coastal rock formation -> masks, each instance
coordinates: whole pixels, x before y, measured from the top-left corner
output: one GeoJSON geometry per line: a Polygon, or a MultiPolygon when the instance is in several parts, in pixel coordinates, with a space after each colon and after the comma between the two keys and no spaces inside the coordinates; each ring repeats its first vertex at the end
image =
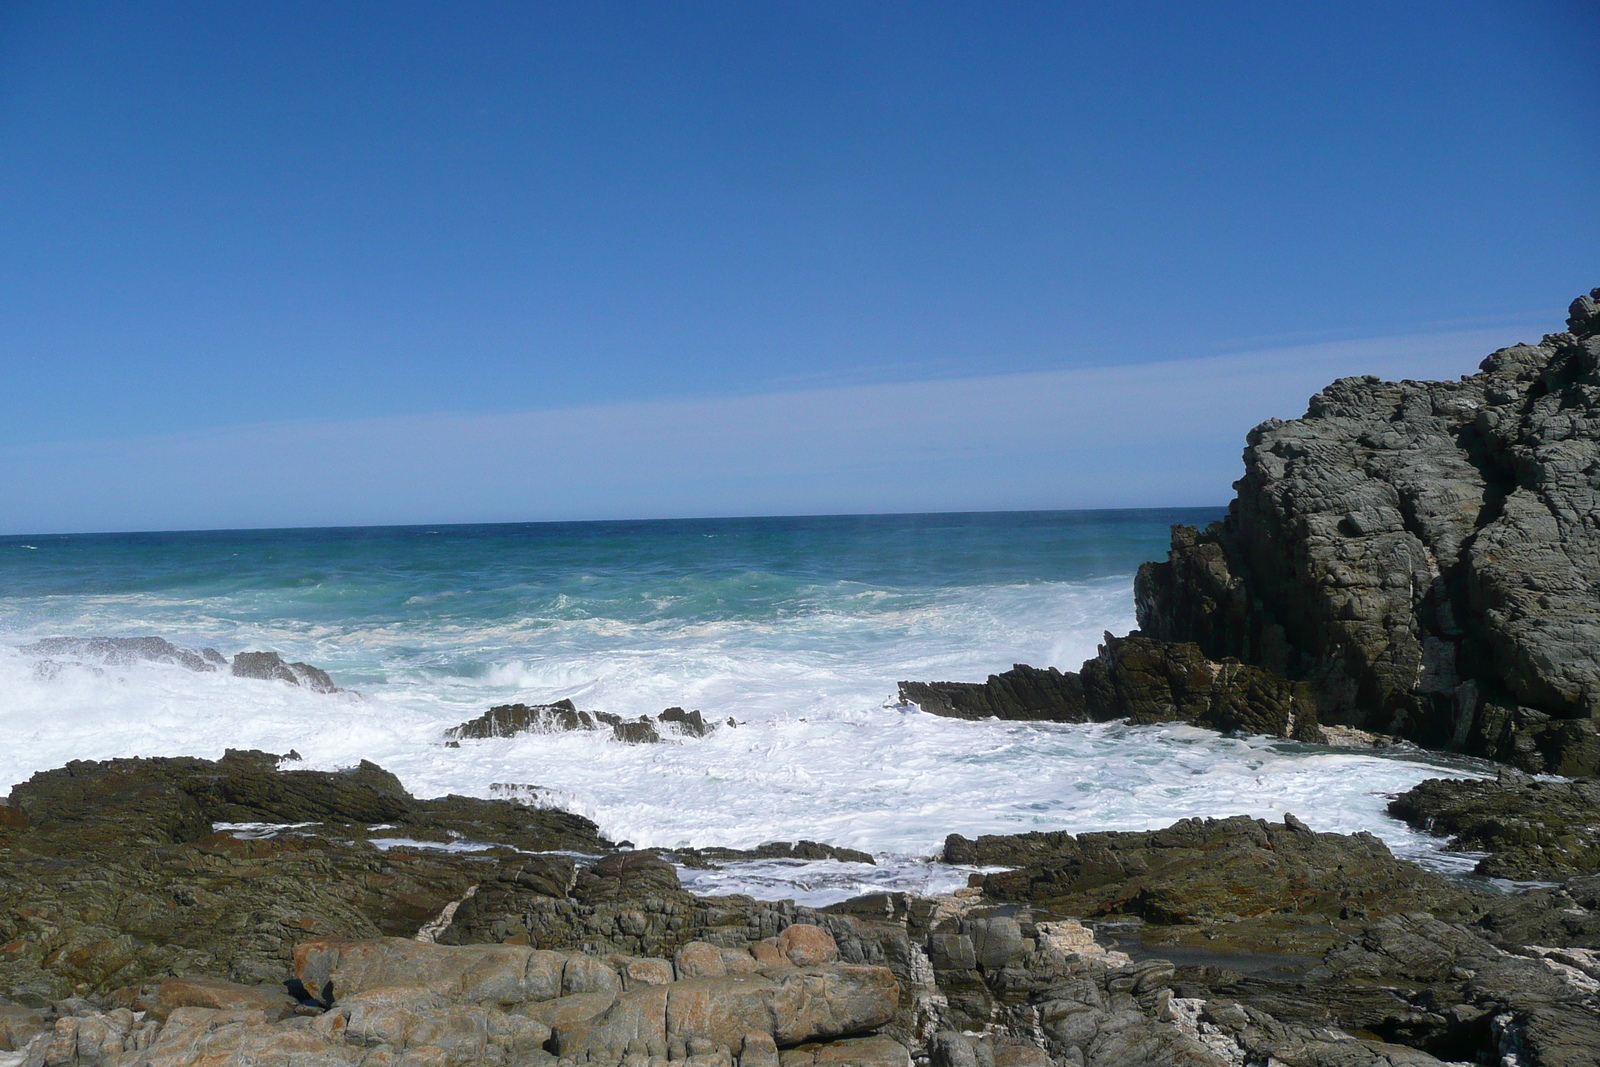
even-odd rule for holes
{"type": "Polygon", "coordinates": [[[900,700],[917,704],[923,711],[948,717],[1067,722],[1127,720],[1137,724],[1183,722],[1219,730],[1313,741],[1321,739],[1315,705],[1306,686],[1234,659],[1208,660],[1194,642],[1153,641],[1137,632],[1121,639],[1107,633],[1095,659],[1085,662],[1079,673],[1019,665],[982,683],[900,682],[900,700]]]}
{"type": "MultiPolygon", "coordinates": [[[[1171,956],[1163,981],[1199,1036],[1226,1037],[1241,1054],[1231,1062],[1265,1062],[1268,1053],[1284,1063],[1425,1063],[1414,1049],[1442,1060],[1494,1062],[1511,1052],[1520,1064],[1587,1064],[1600,1042],[1600,946],[1600,879],[1576,879],[1563,888],[1513,896],[1474,889],[1398,861],[1371,835],[1315,834],[1291,816],[1277,824],[1242,818],[1184,821],[1164,830],[1132,833],[1037,834],[948,840],[948,859],[1018,867],[984,877],[984,895],[1012,905],[1024,943],[1046,924],[1031,921],[1032,914],[1071,914],[1115,923],[1130,936],[1129,954],[1171,956]],[[1391,1046],[1343,1045],[1330,1035],[1375,1034],[1391,1046]]],[[[948,958],[977,959],[988,935],[948,947],[948,958]]]]}
{"type": "Polygon", "coordinates": [[[1323,722],[1350,725],[1508,762],[1527,770],[1573,775],[1600,772],[1600,464],[1600,290],[1572,303],[1566,332],[1498,351],[1484,359],[1480,373],[1452,382],[1384,382],[1372,377],[1341,379],[1314,396],[1303,419],[1265,422],[1249,434],[1243,476],[1226,520],[1203,531],[1175,528],[1169,560],[1140,568],[1136,596],[1141,633],[1160,641],[1194,641],[1209,659],[1232,657],[1309,684],[1323,722]]]}
{"type": "MultiPolygon", "coordinates": [[[[222,760],[130,760],[74,764],[17,786],[0,817],[0,1052],[20,1049],[28,1067],[166,1067],[273,1062],[691,1066],[942,1064],[1237,1067],[1246,1063],[1419,1066],[1515,1053],[1523,1067],[1581,1064],[1595,1045],[1600,969],[1600,876],[1513,896],[1476,889],[1397,861],[1374,837],[1314,833],[1297,820],[1188,820],[1160,832],[949,838],[947,860],[1009,868],[947,898],[878,893],[825,908],[686,892],[671,861],[651,851],[616,852],[579,818],[498,801],[411,799],[389,773],[368,763],[345,772],[285,771],[266,753],[231,753],[222,760]],[[378,835],[493,845],[471,853],[366,845],[378,835]],[[1107,924],[1125,943],[1109,944],[1083,921],[1107,924]]],[[[849,855],[805,841],[761,850],[783,858],[849,855]]]]}
{"type": "Polygon", "coordinates": [[[19,647],[24,654],[42,657],[40,667],[52,670],[60,668],[54,657],[72,657],[77,660],[112,666],[126,666],[142,662],[174,664],[195,672],[207,672],[227,668],[234,677],[285,682],[323,693],[341,692],[326,671],[307,663],[285,661],[278,652],[240,652],[230,661],[213,648],[192,649],[180,647],[158,636],[130,637],[50,638],[19,647]]]}
{"type": "Polygon", "coordinates": [[[1083,664],[1082,684],[1090,717],[1097,721],[1125,718],[1136,724],[1182,722],[1217,730],[1316,741],[1321,739],[1315,705],[1304,688],[1266,670],[1228,659],[1216,663],[1205,658],[1194,642],[1157,642],[1136,633],[1121,639],[1106,633],[1097,658],[1083,664]]]}
{"type": "Polygon", "coordinates": [[[231,752],[220,761],[180,758],[77,762],[19,783],[0,807],[0,996],[29,998],[35,1008],[74,995],[98,994],[172,975],[197,975],[250,984],[281,981],[294,943],[314,935],[364,938],[415,932],[482,879],[486,862],[517,849],[601,852],[610,847],[589,821],[567,813],[462,797],[423,801],[409,796],[393,776],[368,762],[346,772],[279,771],[277,758],[260,752],[231,752]],[[482,852],[447,852],[428,845],[483,841],[482,852]],[[387,851],[365,842],[384,838],[387,851]]]}
{"type": "Polygon", "coordinates": [[[231,671],[233,676],[263,680],[280,681],[310,689],[316,692],[331,693],[340,691],[327,672],[310,664],[299,662],[285,662],[277,652],[258,652],[238,653],[232,660],[231,671]]]}
{"type": "MultiPolygon", "coordinates": [[[[728,1067],[789,1062],[777,1050],[799,1047],[810,1062],[910,1065],[906,1048],[889,1038],[862,1037],[891,1019],[899,998],[898,983],[886,968],[796,960],[776,946],[764,959],[747,954],[739,972],[704,976],[639,965],[665,962],[598,958],[511,946],[440,947],[392,937],[380,940],[318,940],[300,943],[295,952],[293,987],[320,991],[300,1004],[281,993],[220,982],[168,980],[147,991],[127,991],[109,1012],[83,1002],[60,1014],[50,1031],[28,1039],[25,1067],[152,1067],[183,1064],[236,1065],[267,1063],[472,1065],[655,1064],[671,1061],[728,1067]]],[[[832,944],[825,931],[796,929],[796,941],[832,944]]]]}
{"type": "Polygon", "coordinates": [[[158,636],[133,637],[49,638],[19,648],[25,654],[48,657],[65,656],[83,657],[111,665],[126,665],[138,662],[173,663],[194,671],[211,671],[227,665],[227,660],[214,649],[208,648],[197,650],[181,648],[158,636]]]}
{"type": "Polygon", "coordinates": [[[1064,673],[1054,668],[1040,669],[1018,663],[1010,671],[990,676],[985,683],[941,682],[926,683],[907,681],[899,682],[900,701],[914,703],[930,714],[967,719],[1038,720],[1060,722],[1083,722],[1089,720],[1081,682],[1075,673],[1064,673]]]}
{"type": "Polygon", "coordinates": [[[1549,880],[1600,872],[1600,780],[1549,781],[1508,770],[1494,780],[1428,779],[1392,800],[1388,806],[1389,813],[1419,829],[1450,838],[1451,849],[1488,853],[1476,865],[1477,874],[1520,880],[1549,880]]]}
{"type": "MultiPolygon", "coordinates": [[[[607,712],[579,710],[569,698],[549,704],[511,704],[492,707],[482,715],[446,731],[446,736],[452,740],[508,737],[522,734],[579,731],[610,731],[615,740],[628,744],[657,743],[663,740],[663,726],[668,734],[701,739],[717,728],[717,724],[706,721],[699,710],[689,711],[676,707],[666,709],[653,720],[646,716],[631,721],[607,712]]],[[[727,725],[734,726],[735,721],[729,718],[727,725]]]]}

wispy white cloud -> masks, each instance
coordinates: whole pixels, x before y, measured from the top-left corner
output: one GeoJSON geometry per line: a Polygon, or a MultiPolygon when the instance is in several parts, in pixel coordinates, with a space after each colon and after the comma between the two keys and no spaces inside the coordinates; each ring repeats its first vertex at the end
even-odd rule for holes
{"type": "Polygon", "coordinates": [[[860,385],[719,398],[661,400],[510,414],[440,414],[240,426],[211,432],[0,448],[0,517],[5,532],[246,527],[711,515],[1208,505],[1228,500],[1246,430],[1266,418],[1298,416],[1308,397],[1334,378],[1370,372],[1384,377],[1447,378],[1472,371],[1482,356],[1506,340],[1504,328],[1282,348],[1219,357],[966,379],[860,385]]]}

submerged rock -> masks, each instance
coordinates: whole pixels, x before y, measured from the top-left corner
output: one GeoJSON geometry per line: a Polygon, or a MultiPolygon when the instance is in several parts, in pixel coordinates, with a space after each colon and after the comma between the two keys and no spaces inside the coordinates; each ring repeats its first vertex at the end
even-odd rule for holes
{"type": "Polygon", "coordinates": [[[1194,641],[1209,659],[1232,657],[1309,684],[1321,719],[1511,763],[1526,770],[1573,775],[1600,773],[1600,503],[1595,486],[1600,464],[1600,322],[1600,289],[1571,305],[1567,332],[1492,353],[1475,374],[1453,382],[1385,382],[1373,377],[1341,379],[1314,397],[1302,419],[1265,422],[1249,434],[1244,474],[1226,520],[1203,531],[1176,527],[1168,560],[1141,567],[1135,588],[1141,632],[1157,640],[1194,641]]]}
{"type": "Polygon", "coordinates": [[[636,720],[626,720],[617,715],[604,712],[580,710],[569,698],[547,704],[511,704],[492,707],[482,715],[446,731],[446,737],[454,740],[508,737],[526,734],[580,731],[609,732],[615,740],[626,744],[658,743],[663,740],[662,726],[669,726],[681,736],[701,738],[716,729],[716,724],[707,722],[698,710],[687,712],[678,707],[668,708],[653,719],[643,716],[636,720]]]}
{"type": "Polygon", "coordinates": [[[285,662],[277,652],[258,652],[238,653],[232,660],[231,673],[237,677],[286,682],[322,693],[340,692],[339,688],[325,671],[312,665],[301,662],[285,662]]]}
{"type": "Polygon", "coordinates": [[[49,638],[21,647],[21,651],[29,655],[86,657],[110,665],[127,665],[139,662],[173,663],[194,671],[214,671],[228,663],[215,649],[207,648],[196,650],[178,647],[158,636],[132,637],[49,638]]]}

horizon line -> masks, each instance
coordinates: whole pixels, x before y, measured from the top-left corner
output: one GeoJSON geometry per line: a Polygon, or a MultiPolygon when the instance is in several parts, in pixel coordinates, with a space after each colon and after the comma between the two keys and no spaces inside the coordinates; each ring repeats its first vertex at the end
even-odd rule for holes
{"type": "Polygon", "coordinates": [[[863,512],[839,512],[660,516],[616,518],[480,521],[470,522],[348,524],[292,526],[170,528],[166,529],[61,531],[0,534],[0,543],[30,539],[182,535],[187,534],[255,534],[371,530],[465,529],[499,527],[599,525],[644,525],[670,523],[759,521],[793,519],[852,519],[1025,515],[1083,515],[1149,512],[1184,512],[1227,511],[1229,503],[1217,505],[1153,505],[1134,507],[1000,509],[863,512]]]}

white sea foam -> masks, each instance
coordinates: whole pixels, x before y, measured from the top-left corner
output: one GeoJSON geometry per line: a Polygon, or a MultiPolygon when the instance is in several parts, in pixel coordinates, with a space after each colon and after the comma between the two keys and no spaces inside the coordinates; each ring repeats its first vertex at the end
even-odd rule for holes
{"type": "Polygon", "coordinates": [[[1092,653],[1102,631],[1132,627],[1130,584],[1124,580],[954,588],[914,599],[869,589],[819,588],[808,610],[748,620],[692,616],[634,622],[530,613],[477,624],[370,620],[342,625],[292,620],[242,629],[225,605],[126,596],[81,598],[0,647],[0,787],[73,759],[186,754],[215,757],[228,747],[300,752],[304,767],[335,768],[368,758],[393,771],[417,795],[494,795],[494,784],[537,786],[540,797],[594,819],[607,836],[645,846],[753,846],[767,841],[809,838],[875,853],[881,865],[766,862],[684,874],[699,889],[787,896],[819,903],[878,888],[949,889],[964,883],[966,871],[926,863],[949,833],[1153,828],[1190,816],[1296,814],[1317,829],[1376,832],[1399,853],[1444,867],[1461,864],[1383,812],[1389,796],[1433,775],[1473,773],[1461,765],[1218,735],[1194,728],[970,722],[938,718],[893,705],[897,679],[978,678],[1021,661],[1074,666],[1092,653]],[[182,644],[274,649],[326,667],[355,693],[320,695],[285,684],[188,671],[174,665],[41,664],[15,647],[38,635],[158,632],[182,644]],[[443,731],[497,702],[560,699],[632,717],[677,704],[740,723],[701,739],[629,747],[594,732],[443,743],[443,731]]]}

